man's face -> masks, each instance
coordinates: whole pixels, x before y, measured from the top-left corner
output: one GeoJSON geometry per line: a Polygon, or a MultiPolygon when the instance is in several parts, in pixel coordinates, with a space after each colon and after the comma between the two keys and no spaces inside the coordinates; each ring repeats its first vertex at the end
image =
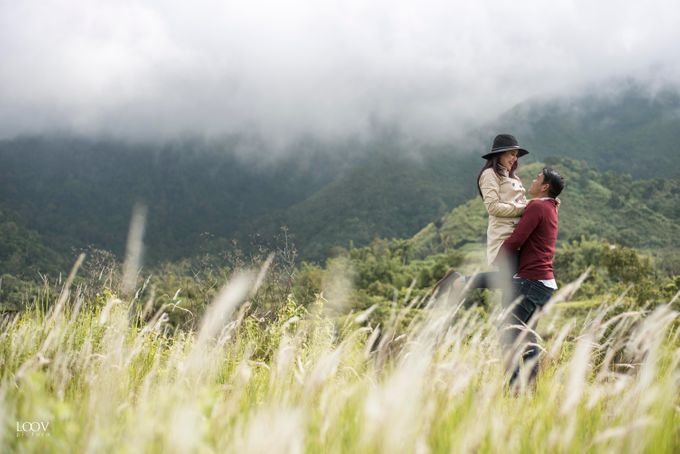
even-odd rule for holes
{"type": "Polygon", "coordinates": [[[528,191],[531,196],[536,197],[543,197],[547,195],[548,188],[548,184],[544,184],[544,177],[543,172],[540,172],[535,178],[532,183],[528,191]]]}

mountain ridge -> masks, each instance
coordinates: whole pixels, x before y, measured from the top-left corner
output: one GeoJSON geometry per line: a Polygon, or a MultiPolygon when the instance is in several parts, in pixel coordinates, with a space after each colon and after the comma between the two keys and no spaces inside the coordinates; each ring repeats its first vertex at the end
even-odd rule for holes
{"type": "MultiPolygon", "coordinates": [[[[560,157],[549,157],[545,163],[534,162],[520,168],[518,175],[528,188],[530,181],[545,164],[562,173],[566,180],[566,188],[560,196],[562,202],[559,211],[559,241],[579,240],[582,236],[600,238],[629,247],[659,249],[680,249],[680,192],[680,183],[676,180],[664,180],[658,179],[634,181],[629,177],[612,172],[602,173],[590,168],[586,162],[560,157]]],[[[475,197],[438,219],[426,225],[408,241],[416,256],[421,257],[461,247],[469,243],[481,243],[485,241],[488,216],[479,197],[475,197]]]]}
{"type": "MultiPolygon", "coordinates": [[[[301,259],[322,262],[335,247],[360,246],[378,238],[407,238],[417,234],[422,227],[459,206],[464,210],[466,202],[475,196],[475,179],[482,164],[481,152],[463,144],[432,147],[414,157],[413,151],[395,139],[383,139],[370,143],[351,141],[328,148],[314,142],[300,143],[299,153],[258,165],[236,156],[237,143],[186,142],[144,147],[104,140],[24,138],[0,142],[0,199],[10,222],[15,216],[28,231],[33,231],[45,246],[67,257],[74,250],[94,246],[122,256],[132,205],[141,200],[149,206],[146,243],[149,264],[218,251],[234,241],[246,250],[274,244],[284,225],[298,247],[301,259]]],[[[659,212],[669,219],[678,219],[679,204],[675,203],[680,169],[676,159],[678,146],[671,131],[680,129],[680,95],[662,91],[650,100],[633,87],[604,101],[586,96],[570,101],[569,108],[555,108],[551,102],[522,104],[500,119],[471,133],[471,143],[487,143],[496,132],[514,132],[531,153],[522,162],[524,167],[551,154],[588,161],[588,168],[612,174],[589,189],[599,205],[620,210],[643,226],[659,212]],[[634,196],[650,211],[635,211],[627,199],[634,196]],[[653,183],[648,177],[667,176],[653,183]],[[607,118],[589,126],[598,117],[607,118]],[[646,195],[630,195],[640,190],[646,195]]],[[[591,231],[604,233],[623,243],[636,243],[637,229],[625,231],[597,226],[597,219],[586,216],[583,221],[591,231]]],[[[471,231],[460,237],[471,237],[479,221],[468,207],[470,219],[457,227],[471,231]]],[[[648,244],[660,246],[668,242],[662,239],[648,244]]],[[[659,226],[668,222],[658,219],[659,226]]]]}

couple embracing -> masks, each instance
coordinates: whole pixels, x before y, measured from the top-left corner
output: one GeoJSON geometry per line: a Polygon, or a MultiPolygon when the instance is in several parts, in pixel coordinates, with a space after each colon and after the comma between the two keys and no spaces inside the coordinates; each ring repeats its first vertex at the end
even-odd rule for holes
{"type": "Polygon", "coordinates": [[[502,134],[495,137],[491,149],[482,156],[486,161],[478,177],[478,190],[489,216],[487,235],[487,261],[499,271],[481,273],[468,277],[452,271],[437,284],[438,293],[451,289],[495,288],[503,291],[503,304],[506,315],[501,327],[501,343],[511,386],[515,386],[521,370],[527,371],[526,376],[530,381],[534,379],[537,372],[538,349],[533,331],[524,329],[547,302],[557,288],[553,271],[553,259],[558,230],[558,197],[564,187],[564,178],[551,168],[544,168],[535,177],[528,191],[532,200],[527,200],[526,191],[516,172],[520,158],[528,153],[511,134],[502,134]]]}

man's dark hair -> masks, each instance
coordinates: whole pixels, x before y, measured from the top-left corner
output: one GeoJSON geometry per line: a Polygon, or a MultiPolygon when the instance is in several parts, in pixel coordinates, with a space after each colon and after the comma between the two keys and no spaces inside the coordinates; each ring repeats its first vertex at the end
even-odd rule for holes
{"type": "Polygon", "coordinates": [[[565,184],[564,178],[560,174],[554,170],[550,168],[544,168],[542,172],[544,177],[543,183],[549,185],[549,196],[554,198],[560,195],[560,194],[564,188],[565,184]]]}

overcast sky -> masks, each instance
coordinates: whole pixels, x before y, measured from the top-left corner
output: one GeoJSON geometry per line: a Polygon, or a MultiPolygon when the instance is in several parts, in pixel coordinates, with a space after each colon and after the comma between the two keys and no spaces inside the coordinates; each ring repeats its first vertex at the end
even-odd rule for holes
{"type": "Polygon", "coordinates": [[[215,136],[237,132],[260,133],[279,143],[305,133],[327,140],[353,135],[367,136],[379,124],[398,124],[406,135],[423,140],[452,140],[462,131],[481,122],[487,122],[519,102],[532,97],[571,94],[592,83],[623,77],[674,83],[680,81],[680,3],[676,1],[600,1],[394,0],[251,0],[235,1],[179,0],[137,1],[115,0],[0,0],[0,137],[55,131],[92,135],[104,134],[140,139],[169,138],[189,134],[215,136]]]}

